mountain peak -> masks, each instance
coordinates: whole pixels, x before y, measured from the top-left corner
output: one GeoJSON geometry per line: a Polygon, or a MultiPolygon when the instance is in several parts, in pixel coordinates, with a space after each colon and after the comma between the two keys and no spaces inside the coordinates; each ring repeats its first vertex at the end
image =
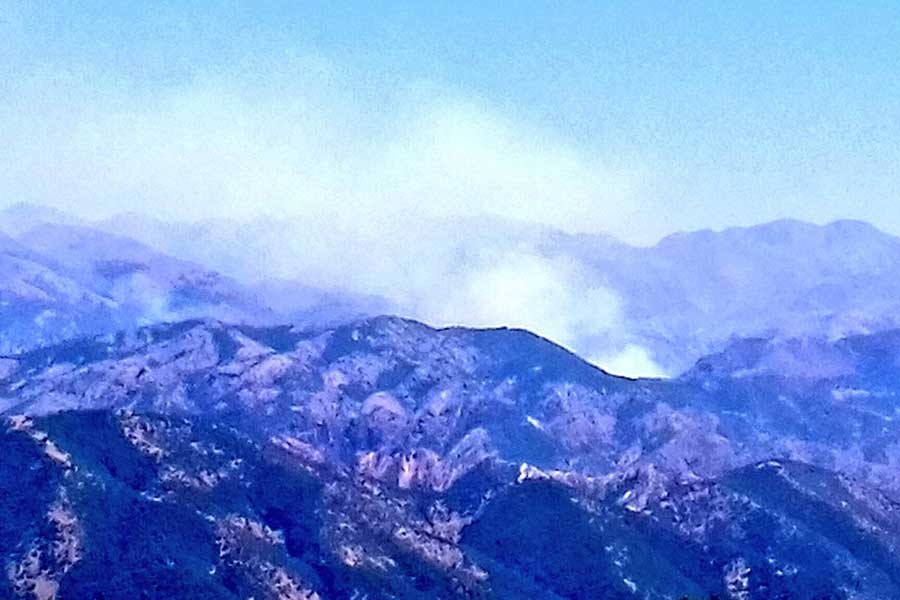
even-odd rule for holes
{"type": "Polygon", "coordinates": [[[80,218],[55,208],[38,204],[19,202],[8,206],[0,210],[0,231],[5,231],[11,235],[16,236],[39,224],[61,224],[74,225],[83,222],[80,218]]]}

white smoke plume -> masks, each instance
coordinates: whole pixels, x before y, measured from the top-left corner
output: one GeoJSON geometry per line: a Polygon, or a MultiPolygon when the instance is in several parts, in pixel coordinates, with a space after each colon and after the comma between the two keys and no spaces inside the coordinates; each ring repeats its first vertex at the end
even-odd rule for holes
{"type": "MultiPolygon", "coordinates": [[[[90,84],[51,74],[18,84],[17,131],[3,152],[0,193],[9,198],[54,206],[96,220],[131,211],[131,234],[163,250],[205,263],[244,280],[296,279],[310,285],[388,298],[401,314],[439,325],[526,327],[585,355],[602,355],[622,346],[620,301],[574,262],[545,257],[533,247],[538,237],[505,236],[493,227],[551,227],[571,231],[612,230],[628,222],[640,190],[641,169],[629,169],[512,118],[479,99],[426,84],[410,85],[381,99],[381,110],[371,110],[372,97],[347,97],[353,75],[318,57],[303,57],[276,66],[256,66],[224,76],[198,75],[192,82],[144,95],[127,93],[99,74],[90,84]],[[188,227],[157,222],[211,221],[201,242],[188,227]],[[35,100],[50,93],[60,94],[52,106],[35,100]],[[455,227],[461,219],[472,227],[455,227]]],[[[121,221],[107,225],[118,232],[121,221]]]]}

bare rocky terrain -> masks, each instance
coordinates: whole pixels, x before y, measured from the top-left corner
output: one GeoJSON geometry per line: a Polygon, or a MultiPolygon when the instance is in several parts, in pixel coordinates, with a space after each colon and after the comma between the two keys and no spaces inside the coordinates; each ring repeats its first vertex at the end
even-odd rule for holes
{"type": "Polygon", "coordinates": [[[522,330],[434,329],[414,321],[382,316],[319,329],[236,326],[205,318],[80,339],[7,357],[0,362],[0,410],[5,418],[0,469],[5,490],[1,538],[8,596],[32,598],[236,597],[279,598],[585,598],[887,598],[900,594],[900,516],[895,398],[900,338],[895,332],[830,341],[782,338],[738,340],[676,380],[633,380],[610,376],[557,345],[522,330]]]}
{"type": "MultiPolygon", "coordinates": [[[[393,265],[421,284],[450,263],[447,286],[466,283],[457,261],[480,268],[511,248],[613,291],[620,302],[617,330],[592,331],[586,315],[572,315],[585,335],[608,349],[636,343],[677,376],[665,380],[615,377],[540,335],[521,329],[436,328],[414,320],[372,314],[404,309],[381,296],[320,289],[295,279],[243,281],[233,248],[216,246],[216,224],[195,224],[184,239],[140,218],[94,224],[20,205],[0,216],[0,299],[0,597],[50,599],[179,598],[584,598],[873,599],[900,597],[900,337],[895,322],[900,241],[864,224],[846,221],[820,227],[789,221],[742,229],[674,235],[649,248],[632,248],[608,238],[474,220],[446,223],[428,234],[472,241],[467,247],[431,242],[432,254],[417,254],[414,234],[408,251],[419,263],[393,265]],[[133,230],[159,234],[143,243],[121,234],[133,230]]],[[[253,251],[291,261],[261,235],[253,251]]]]}

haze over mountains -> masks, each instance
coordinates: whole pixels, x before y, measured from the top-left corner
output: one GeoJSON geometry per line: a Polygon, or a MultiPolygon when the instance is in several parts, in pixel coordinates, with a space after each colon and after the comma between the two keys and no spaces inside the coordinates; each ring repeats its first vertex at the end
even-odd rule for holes
{"type": "Polygon", "coordinates": [[[0,326],[0,351],[8,353],[82,335],[111,332],[146,324],[196,317],[211,317],[239,323],[327,322],[339,315],[345,318],[358,314],[352,294],[334,296],[298,283],[269,281],[257,289],[199,264],[170,256],[125,236],[106,232],[69,215],[28,206],[13,206],[0,216],[0,246],[0,268],[4,276],[0,286],[0,303],[4,317],[0,326]]]}
{"type": "Polygon", "coordinates": [[[652,247],[633,247],[601,235],[580,235],[495,219],[437,220],[399,237],[356,238],[316,220],[170,224],[132,215],[96,222],[21,204],[0,213],[0,418],[0,563],[0,596],[41,600],[68,598],[481,598],[763,599],[778,598],[879,600],[900,595],[900,332],[900,240],[861,222],[843,221],[821,227],[794,221],[669,236],[652,247]],[[670,376],[629,380],[598,368],[615,372],[670,376]]]}
{"type": "Polygon", "coordinates": [[[0,416],[0,600],[900,600],[900,3],[370,2],[6,2],[0,12],[0,416]]]}
{"type": "Polygon", "coordinates": [[[28,296],[33,304],[8,318],[3,334],[7,348],[24,347],[25,339],[40,329],[34,318],[55,319],[53,340],[65,331],[93,333],[109,318],[118,326],[205,315],[234,322],[281,323],[334,323],[356,315],[399,314],[437,325],[516,326],[536,331],[614,372],[634,376],[678,375],[702,356],[722,349],[732,336],[840,337],[897,327],[900,301],[900,240],[860,221],[839,221],[823,227],[789,220],[751,227],[673,234],[651,247],[633,247],[604,235],[579,235],[494,218],[421,221],[386,235],[352,234],[322,215],[283,221],[266,218],[245,222],[170,223],[132,214],[92,223],[42,207],[15,205],[1,213],[0,230],[13,238],[4,243],[4,268],[17,270],[7,281],[7,294],[28,296]],[[78,308],[75,297],[87,300],[78,308]]]}

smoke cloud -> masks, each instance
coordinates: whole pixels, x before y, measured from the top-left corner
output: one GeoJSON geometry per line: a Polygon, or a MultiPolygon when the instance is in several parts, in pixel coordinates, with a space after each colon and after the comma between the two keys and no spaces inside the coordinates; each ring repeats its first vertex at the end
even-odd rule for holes
{"type": "MultiPolygon", "coordinates": [[[[188,83],[149,92],[127,92],[100,74],[87,82],[68,73],[43,74],[19,84],[16,99],[2,123],[16,123],[12,142],[1,151],[0,194],[12,200],[48,204],[95,220],[130,211],[149,221],[212,221],[218,234],[205,237],[206,248],[191,247],[187,255],[245,280],[298,279],[310,285],[388,298],[400,313],[438,325],[525,327],[590,357],[610,350],[610,340],[621,339],[621,306],[615,294],[587,276],[578,264],[540,255],[534,237],[505,237],[492,229],[530,224],[570,231],[610,230],[627,221],[637,203],[642,175],[510,117],[484,101],[425,83],[367,90],[351,80],[355,75],[317,57],[304,57],[276,65],[253,65],[225,76],[200,74],[188,83]]],[[[627,348],[615,368],[656,372],[647,354],[627,348]]],[[[149,226],[128,232],[169,251],[185,241],[166,240],[178,227],[154,237],[149,226]]]]}

